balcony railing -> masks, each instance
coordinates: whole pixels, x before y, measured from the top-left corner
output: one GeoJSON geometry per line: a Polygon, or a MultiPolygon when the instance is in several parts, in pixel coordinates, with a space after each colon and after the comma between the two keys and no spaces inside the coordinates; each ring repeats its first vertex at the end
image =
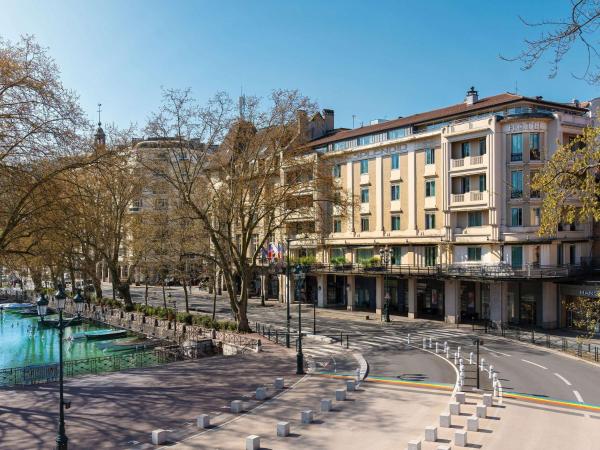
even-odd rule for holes
{"type": "Polygon", "coordinates": [[[479,202],[484,200],[484,195],[486,191],[480,192],[482,191],[471,191],[466,193],[460,194],[452,194],[452,204],[458,203],[471,202],[479,202]]]}
{"type": "Polygon", "coordinates": [[[481,155],[467,156],[462,158],[456,159],[451,159],[451,168],[454,169],[466,167],[475,166],[481,165],[485,163],[485,154],[481,155]]]}
{"type": "Polygon", "coordinates": [[[348,263],[338,265],[317,263],[308,267],[308,273],[380,274],[408,276],[433,276],[443,278],[468,278],[504,280],[517,279],[556,279],[576,277],[588,273],[594,268],[590,265],[572,265],[542,266],[538,264],[530,264],[519,267],[514,267],[506,263],[494,264],[439,264],[430,266],[422,265],[365,265],[348,263]]]}

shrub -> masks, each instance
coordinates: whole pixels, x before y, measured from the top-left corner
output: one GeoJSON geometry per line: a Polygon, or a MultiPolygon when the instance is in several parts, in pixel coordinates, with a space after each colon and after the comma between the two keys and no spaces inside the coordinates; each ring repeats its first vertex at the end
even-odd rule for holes
{"type": "Polygon", "coordinates": [[[303,256],[298,259],[298,264],[307,266],[308,265],[312,265],[316,263],[316,257],[314,256],[303,256]]]}
{"type": "Polygon", "coordinates": [[[339,256],[331,259],[331,263],[334,265],[342,265],[347,263],[347,261],[345,257],[343,256],[339,256]]]}

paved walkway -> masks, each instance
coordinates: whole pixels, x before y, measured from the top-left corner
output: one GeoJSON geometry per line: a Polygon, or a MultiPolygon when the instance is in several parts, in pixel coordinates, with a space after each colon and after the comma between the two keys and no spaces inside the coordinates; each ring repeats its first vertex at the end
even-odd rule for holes
{"type": "MultiPolygon", "coordinates": [[[[296,381],[295,368],[295,353],[265,341],[262,352],[228,357],[220,356],[150,368],[67,380],[66,392],[73,405],[66,412],[66,423],[70,449],[119,449],[135,447],[139,443],[150,443],[151,430],[158,428],[186,429],[199,413],[217,414],[226,409],[232,399],[249,398],[258,386],[271,383],[274,377],[283,376],[290,382],[296,381]]],[[[0,449],[25,450],[52,448],[56,433],[58,405],[57,384],[49,384],[24,388],[0,390],[0,449]]]]}
{"type": "Polygon", "coordinates": [[[228,414],[213,421],[218,427],[191,437],[177,445],[165,447],[180,450],[203,449],[237,450],[245,447],[245,438],[251,434],[261,435],[261,449],[374,449],[383,450],[404,448],[407,442],[423,432],[424,426],[436,423],[438,415],[446,406],[452,393],[427,390],[410,389],[374,383],[363,383],[359,391],[349,393],[345,401],[335,402],[335,390],[345,386],[344,381],[311,376],[283,394],[245,415],[236,417],[228,414]],[[276,437],[276,426],[279,421],[290,421],[290,437],[276,437]],[[301,424],[300,417],[301,411],[309,409],[315,411],[315,421],[311,424],[301,424]],[[333,399],[334,409],[330,412],[319,412],[321,398],[333,399]]]}

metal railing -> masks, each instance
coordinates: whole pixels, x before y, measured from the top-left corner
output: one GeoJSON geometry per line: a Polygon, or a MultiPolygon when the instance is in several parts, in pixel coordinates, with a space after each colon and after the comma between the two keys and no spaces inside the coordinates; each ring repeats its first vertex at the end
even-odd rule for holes
{"type": "MultiPolygon", "coordinates": [[[[478,330],[490,334],[499,336],[548,348],[554,349],[571,354],[580,358],[600,362],[600,343],[584,342],[583,339],[571,338],[554,335],[533,327],[527,328],[505,323],[499,325],[490,322],[480,326],[478,330]]],[[[473,326],[474,331],[476,326],[473,326]]]]}
{"type": "Polygon", "coordinates": [[[457,277],[470,278],[501,279],[552,279],[573,277],[582,275],[590,271],[590,265],[574,265],[544,266],[537,264],[529,264],[518,267],[514,267],[508,264],[440,264],[428,266],[422,265],[389,265],[373,264],[369,265],[361,264],[326,264],[318,263],[308,266],[308,273],[324,273],[371,274],[384,273],[389,275],[422,276],[431,276],[455,278],[457,277]]]}
{"type": "MultiPolygon", "coordinates": [[[[127,353],[91,358],[70,360],[64,361],[64,377],[73,377],[90,374],[96,374],[113,372],[137,368],[150,367],[187,359],[195,358],[195,353],[185,352],[180,346],[167,346],[153,349],[136,350],[127,353]]],[[[0,386],[30,385],[54,382],[58,381],[59,373],[59,366],[57,362],[49,364],[0,369],[0,386]]]]}

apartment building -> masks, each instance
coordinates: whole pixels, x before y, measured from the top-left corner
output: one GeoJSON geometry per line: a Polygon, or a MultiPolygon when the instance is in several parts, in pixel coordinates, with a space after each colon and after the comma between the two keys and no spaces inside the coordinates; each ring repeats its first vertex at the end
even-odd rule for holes
{"type": "MultiPolygon", "coordinates": [[[[591,120],[591,103],[562,103],[508,93],[483,98],[471,87],[463,102],[448,107],[387,121],[380,120],[356,129],[335,129],[332,123],[307,145],[319,162],[330,164],[338,186],[356,200],[343,215],[336,206],[319,209],[321,217],[297,217],[287,229],[287,237],[294,239],[289,248],[293,257],[314,256],[316,260],[306,277],[306,299],[324,307],[337,307],[381,313],[387,296],[393,314],[444,320],[450,322],[485,319],[551,328],[565,325],[567,295],[562,295],[561,286],[581,280],[593,255],[593,228],[591,222],[561,225],[553,237],[539,237],[541,194],[530,188],[530,180],[552,155],[559,144],[571,141],[591,120]]],[[[333,122],[333,111],[327,109],[327,117],[333,122]]]]}

